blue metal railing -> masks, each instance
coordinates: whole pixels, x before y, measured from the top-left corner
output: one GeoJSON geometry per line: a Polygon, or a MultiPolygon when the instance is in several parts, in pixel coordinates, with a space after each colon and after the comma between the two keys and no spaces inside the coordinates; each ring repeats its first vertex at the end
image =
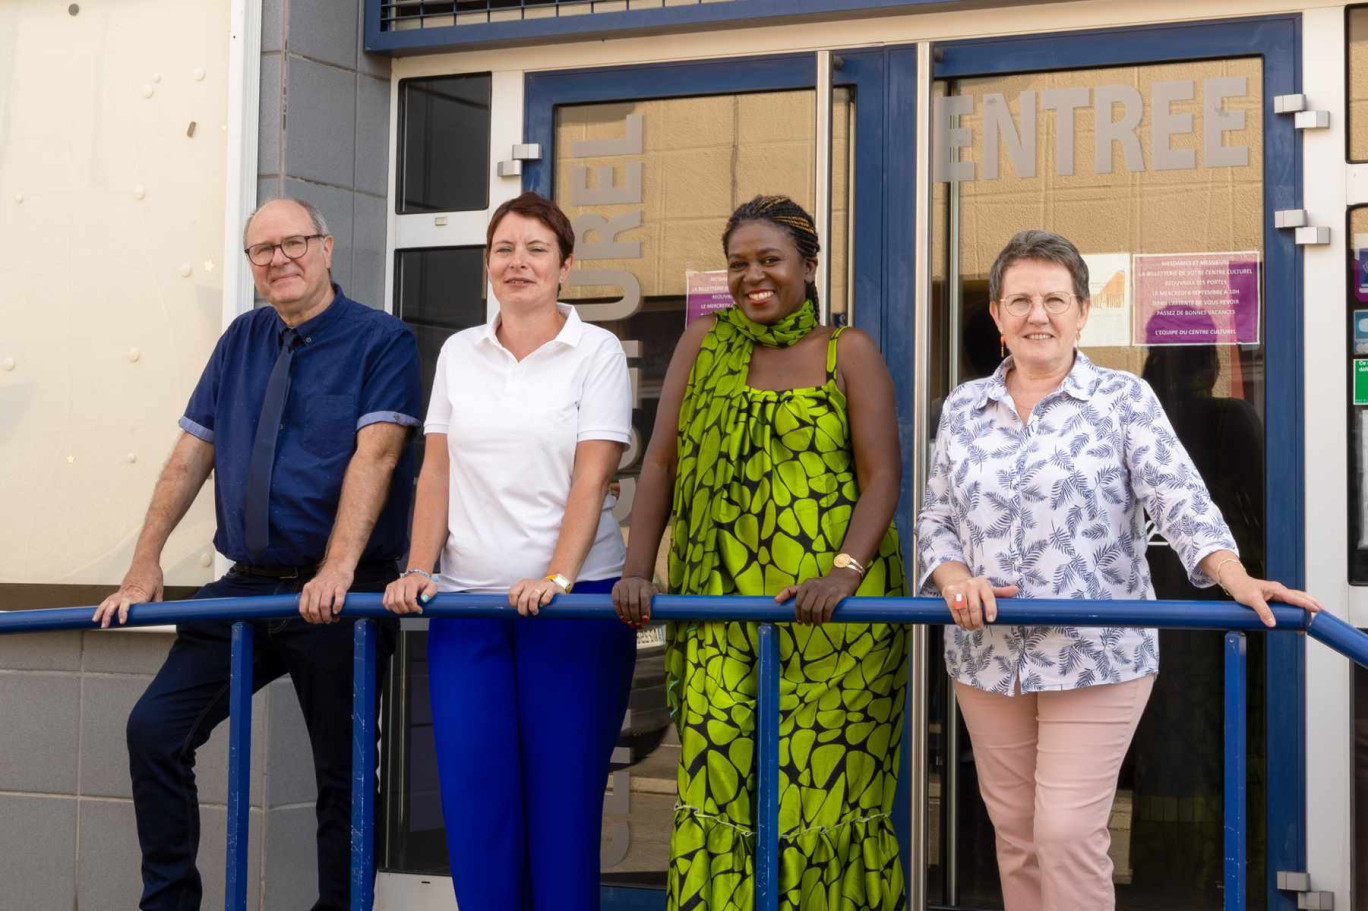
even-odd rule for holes
{"type": "MultiPolygon", "coordinates": [[[[1159,601],[1000,600],[997,625],[1144,627],[1225,630],[1225,685],[1224,900],[1227,911],[1244,911],[1246,892],[1246,630],[1264,630],[1254,612],[1231,602],[1159,601]]],[[[297,614],[297,595],[141,604],[130,609],[127,625],[146,626],[215,619],[233,621],[231,670],[226,911],[246,909],[253,631],[249,621],[291,617],[297,614]]],[[[698,597],[659,595],[651,602],[653,620],[731,620],[760,622],[758,663],[756,907],[761,911],[778,908],[779,650],[776,623],[792,622],[792,608],[763,597],[698,597]]],[[[375,768],[377,688],[375,618],[387,617],[378,594],[349,594],[345,614],[362,620],[355,625],[353,716],[353,817],[351,837],[351,906],[354,911],[369,911],[373,904],[375,768]]],[[[926,598],[850,598],[837,608],[833,621],[948,625],[952,620],[942,600],[926,598]]],[[[1328,613],[1309,615],[1298,608],[1273,606],[1279,631],[1304,633],[1368,668],[1368,636],[1328,613]]],[[[0,634],[90,629],[93,608],[65,608],[0,613],[0,634]]],[[[504,595],[443,594],[425,607],[425,617],[489,617],[513,614],[504,595]]],[[[615,616],[608,595],[558,596],[546,610],[564,618],[615,616]]]]}

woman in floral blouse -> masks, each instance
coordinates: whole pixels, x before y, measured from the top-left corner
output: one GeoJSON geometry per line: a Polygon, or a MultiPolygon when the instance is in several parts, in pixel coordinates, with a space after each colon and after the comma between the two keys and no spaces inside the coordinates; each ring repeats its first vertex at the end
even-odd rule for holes
{"type": "Polygon", "coordinates": [[[957,625],[946,637],[945,659],[974,746],[980,789],[995,827],[998,862],[1006,911],[1098,911],[1115,907],[1107,825],[1120,767],[1159,670],[1155,629],[995,627],[996,598],[1153,599],[1154,592],[1146,559],[1145,513],[1150,515],[1199,588],[1217,584],[1273,627],[1270,599],[1317,611],[1320,605],[1309,595],[1246,574],[1227,526],[1149,385],[1132,374],[1097,367],[1075,347],[1089,312],[1088,269],[1072,242],[1053,233],[1025,230],[1000,252],[989,275],[990,310],[1009,355],[993,375],[958,387],[945,401],[918,529],[923,590],[944,596],[957,625]]]}

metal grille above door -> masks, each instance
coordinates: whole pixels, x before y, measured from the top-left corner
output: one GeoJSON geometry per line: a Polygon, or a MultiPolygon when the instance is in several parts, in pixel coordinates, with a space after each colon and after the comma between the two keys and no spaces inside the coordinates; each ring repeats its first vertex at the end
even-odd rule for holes
{"type": "Polygon", "coordinates": [[[445,27],[608,13],[618,13],[723,2],[736,2],[736,0],[383,0],[380,4],[380,30],[385,31],[445,27]]]}

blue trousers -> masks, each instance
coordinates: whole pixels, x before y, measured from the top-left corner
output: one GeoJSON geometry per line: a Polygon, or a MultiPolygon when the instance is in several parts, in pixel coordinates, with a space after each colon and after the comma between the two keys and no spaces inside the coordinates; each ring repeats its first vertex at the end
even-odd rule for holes
{"type": "MultiPolygon", "coordinates": [[[[611,756],[627,706],[635,660],[635,633],[619,620],[554,619],[544,614],[539,617],[500,619],[432,619],[429,632],[429,668],[434,729],[454,889],[459,908],[475,911],[596,911],[599,907],[599,859],[602,807],[611,756]]],[[[610,592],[613,580],[577,584],[576,593],[610,592]]]]}
{"type": "MultiPolygon", "coordinates": [[[[139,906],[144,911],[195,911],[201,907],[202,884],[196,865],[200,833],[198,798],[194,771],[196,751],[227,716],[230,681],[231,622],[203,621],[183,624],[161,669],[129,715],[127,731],[133,797],[142,856],[144,890],[139,906]]],[[[253,684],[257,690],[286,673],[290,674],[309,732],[317,786],[318,898],[313,911],[345,911],[349,909],[353,622],[316,626],[297,618],[254,622],[253,684]]],[[[307,579],[281,580],[231,573],[197,591],[195,598],[237,597],[296,593],[307,579]]],[[[396,574],[393,567],[358,567],[353,591],[381,591],[396,574]]],[[[381,620],[377,630],[377,680],[383,680],[388,659],[393,652],[397,623],[381,620]]]]}

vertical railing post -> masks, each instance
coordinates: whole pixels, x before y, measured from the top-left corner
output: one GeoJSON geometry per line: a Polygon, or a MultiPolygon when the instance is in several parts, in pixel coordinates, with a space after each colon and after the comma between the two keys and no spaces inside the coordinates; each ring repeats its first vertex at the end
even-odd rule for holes
{"type": "Polygon", "coordinates": [[[250,794],[254,629],[248,622],[237,622],[232,625],[230,658],[229,753],[225,883],[225,911],[245,911],[247,903],[248,861],[250,813],[250,794]]]}
{"type": "Polygon", "coordinates": [[[351,911],[371,911],[374,897],[374,821],[376,749],[376,638],[374,621],[361,619],[354,625],[353,701],[352,811],[351,832],[351,911]]]}
{"type": "Polygon", "coordinates": [[[772,623],[761,623],[758,629],[758,648],[757,714],[756,735],[758,762],[756,811],[757,839],[755,867],[756,881],[755,908],[759,911],[777,911],[779,899],[778,878],[780,857],[778,848],[779,774],[779,659],[778,632],[772,623]]]}
{"type": "Polygon", "coordinates": [[[1224,906],[1227,911],[1246,911],[1246,798],[1247,764],[1246,696],[1247,678],[1246,638],[1243,633],[1231,631],[1225,635],[1225,679],[1224,734],[1225,769],[1224,796],[1224,906]]]}

